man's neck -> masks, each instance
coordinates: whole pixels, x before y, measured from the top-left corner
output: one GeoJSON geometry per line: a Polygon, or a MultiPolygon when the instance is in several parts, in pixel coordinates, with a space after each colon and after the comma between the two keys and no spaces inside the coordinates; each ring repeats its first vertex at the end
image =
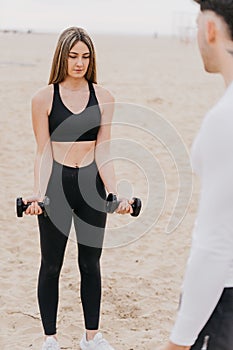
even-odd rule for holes
{"type": "Polygon", "coordinates": [[[233,66],[231,70],[229,69],[227,69],[223,72],[222,73],[225,83],[226,87],[228,87],[232,82],[233,84],[233,66]]]}
{"type": "Polygon", "coordinates": [[[225,52],[222,57],[221,68],[221,73],[224,79],[227,88],[233,81],[233,46],[231,42],[231,45],[227,45],[225,49],[225,52]]]}

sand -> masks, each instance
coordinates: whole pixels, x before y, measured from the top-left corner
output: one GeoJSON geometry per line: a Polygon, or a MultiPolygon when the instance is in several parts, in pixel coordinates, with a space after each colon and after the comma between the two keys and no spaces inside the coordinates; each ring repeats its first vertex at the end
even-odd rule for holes
{"type": "MultiPolygon", "coordinates": [[[[167,340],[176,314],[183,275],[191,243],[191,235],[198,203],[199,183],[192,175],[187,153],[197,132],[204,114],[217,100],[224,90],[224,84],[219,76],[211,76],[204,72],[196,43],[185,44],[176,39],[141,37],[93,36],[97,51],[99,83],[113,92],[117,103],[113,130],[115,166],[120,190],[141,197],[144,204],[142,215],[138,218],[115,215],[109,216],[104,251],[102,257],[103,295],[102,299],[101,330],[116,350],[138,350],[155,349],[167,340]],[[183,194],[175,213],[176,222],[181,221],[180,225],[168,235],[166,230],[180,187],[183,194]],[[182,180],[180,186],[176,164],[182,180]]],[[[0,69],[1,128],[0,132],[1,148],[0,156],[1,166],[1,222],[0,329],[0,348],[4,350],[40,349],[43,337],[36,295],[37,278],[40,259],[37,222],[35,217],[15,218],[15,197],[31,195],[33,184],[33,166],[35,151],[35,142],[31,126],[30,101],[33,94],[41,87],[47,84],[51,61],[57,34],[0,34],[0,46],[1,50],[0,69]]],[[[77,268],[76,245],[72,230],[61,275],[58,332],[62,349],[79,349],[79,341],[83,333],[83,319],[79,294],[79,273],[77,268]]]]}

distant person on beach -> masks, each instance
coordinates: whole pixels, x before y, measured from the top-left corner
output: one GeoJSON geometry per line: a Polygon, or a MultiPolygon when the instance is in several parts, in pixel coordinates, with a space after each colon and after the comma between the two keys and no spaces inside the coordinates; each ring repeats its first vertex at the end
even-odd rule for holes
{"type": "Polygon", "coordinates": [[[210,73],[220,73],[223,77],[227,88],[225,93],[216,105],[206,115],[192,148],[192,159],[195,172],[200,176],[202,185],[198,213],[193,235],[192,247],[184,279],[180,306],[176,322],[172,331],[169,344],[161,349],[166,350],[233,350],[233,0],[195,0],[200,6],[200,12],[197,19],[199,47],[206,71],[210,73]]]}
{"type": "MultiPolygon", "coordinates": [[[[82,28],[72,27],[67,29],[60,35],[55,52],[48,86],[44,87],[35,94],[32,100],[32,115],[33,127],[37,145],[34,173],[34,195],[24,200],[25,203],[32,202],[25,214],[38,215],[41,250],[41,264],[38,283],[38,301],[45,335],[45,339],[42,346],[42,350],[56,350],[60,349],[56,335],[57,331],[56,325],[59,296],[59,277],[73,217],[78,243],[78,261],[81,277],[81,283],[80,290],[86,330],[80,343],[81,350],[114,350],[99,332],[100,305],[101,297],[101,280],[100,263],[106,220],[106,191],[117,195],[117,189],[114,169],[109,152],[109,143],[111,136],[111,124],[114,108],[114,99],[111,93],[96,83],[96,61],[93,43],[88,34],[82,28]],[[44,214],[37,202],[44,200],[46,195],[49,200],[48,208],[44,214]]],[[[122,214],[132,213],[132,202],[122,198],[116,212],[122,214]]]]}

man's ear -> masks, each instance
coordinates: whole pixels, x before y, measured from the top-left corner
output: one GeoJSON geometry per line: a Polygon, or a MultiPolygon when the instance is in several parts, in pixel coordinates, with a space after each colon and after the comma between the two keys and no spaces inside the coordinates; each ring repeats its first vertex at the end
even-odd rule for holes
{"type": "Polygon", "coordinates": [[[212,20],[208,20],[206,23],[206,39],[209,44],[213,44],[216,40],[217,34],[217,28],[216,23],[212,20]]]}

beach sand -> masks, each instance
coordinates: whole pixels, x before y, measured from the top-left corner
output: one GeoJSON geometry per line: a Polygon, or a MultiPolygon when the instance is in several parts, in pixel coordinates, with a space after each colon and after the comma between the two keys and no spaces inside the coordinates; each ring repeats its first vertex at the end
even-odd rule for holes
{"type": "MultiPolygon", "coordinates": [[[[191,242],[191,236],[198,204],[199,182],[191,173],[191,168],[185,150],[190,148],[205,113],[217,100],[224,90],[224,84],[219,76],[211,76],[204,72],[196,43],[184,44],[177,39],[144,37],[93,36],[97,51],[98,82],[113,93],[117,102],[113,130],[115,166],[120,190],[141,197],[144,205],[142,215],[137,218],[113,214],[109,216],[104,251],[102,257],[103,294],[102,298],[101,329],[116,350],[143,350],[154,349],[167,340],[177,311],[180,289],[191,242]],[[166,230],[180,188],[184,192],[183,199],[175,214],[177,222],[182,219],[180,225],[168,235],[166,230]],[[180,185],[178,173],[185,176],[180,185]],[[191,204],[188,201],[192,190],[191,204]]],[[[35,217],[15,218],[15,197],[31,195],[33,185],[33,164],[36,147],[31,124],[30,101],[33,94],[41,87],[47,84],[52,57],[57,38],[56,34],[0,34],[1,56],[0,60],[1,144],[0,160],[1,164],[1,224],[0,327],[0,349],[5,350],[40,349],[43,337],[36,295],[37,276],[40,260],[37,221],[35,217]]],[[[79,341],[83,333],[83,319],[79,294],[79,273],[77,267],[77,251],[73,228],[72,230],[61,275],[58,323],[58,333],[62,349],[79,349],[79,341]]]]}

